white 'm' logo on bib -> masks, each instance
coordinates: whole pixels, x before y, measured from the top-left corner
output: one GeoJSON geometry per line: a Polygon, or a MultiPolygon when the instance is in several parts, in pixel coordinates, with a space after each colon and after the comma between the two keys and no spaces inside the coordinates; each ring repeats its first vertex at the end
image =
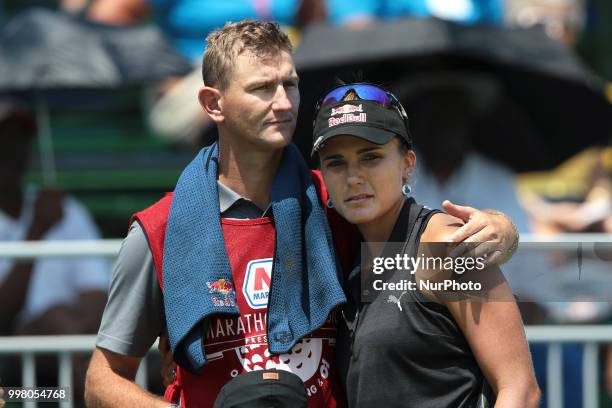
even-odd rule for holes
{"type": "Polygon", "coordinates": [[[248,303],[251,308],[258,309],[267,307],[270,287],[273,259],[271,258],[250,261],[247,266],[245,276],[243,287],[243,293],[248,303]]]}

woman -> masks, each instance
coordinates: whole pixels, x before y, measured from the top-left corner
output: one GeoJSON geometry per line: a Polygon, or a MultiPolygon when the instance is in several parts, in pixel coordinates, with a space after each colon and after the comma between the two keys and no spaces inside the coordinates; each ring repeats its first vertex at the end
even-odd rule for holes
{"type": "MultiPolygon", "coordinates": [[[[520,316],[510,290],[499,270],[488,270],[479,276],[487,277],[480,292],[460,293],[466,296],[473,295],[506,299],[506,301],[469,301],[453,292],[437,291],[421,284],[457,277],[421,268],[413,274],[393,269],[385,275],[392,281],[411,281],[401,291],[376,293],[381,287],[381,280],[375,284],[377,276],[359,276],[360,270],[366,275],[374,272],[357,266],[349,276],[348,290],[353,306],[344,309],[345,322],[341,324],[338,345],[342,375],[345,379],[347,396],[351,407],[391,406],[406,407],[482,407],[488,381],[496,395],[495,407],[537,407],[540,392],[536,383],[520,316]],[[370,303],[362,302],[361,294],[367,296],[370,303]]],[[[395,97],[383,89],[371,84],[350,84],[333,89],[319,102],[315,123],[313,152],[319,152],[322,173],[329,196],[328,204],[347,220],[357,226],[369,252],[394,258],[397,250],[381,254],[374,242],[401,242],[404,254],[413,258],[427,248],[429,256],[440,255],[440,246],[418,247],[423,242],[442,242],[463,223],[450,215],[422,207],[406,197],[409,192],[408,183],[416,162],[404,110],[395,97]]]]}

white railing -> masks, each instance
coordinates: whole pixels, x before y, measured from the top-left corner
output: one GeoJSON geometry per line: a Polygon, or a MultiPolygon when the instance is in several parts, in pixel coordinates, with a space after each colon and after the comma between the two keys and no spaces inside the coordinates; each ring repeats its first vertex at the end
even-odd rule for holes
{"type": "Polygon", "coordinates": [[[599,382],[598,345],[604,343],[612,343],[612,325],[571,325],[569,326],[526,326],[526,332],[529,343],[540,343],[544,342],[549,344],[546,369],[547,373],[547,399],[549,408],[563,408],[563,378],[562,343],[584,343],[584,349],[582,368],[583,408],[599,408],[599,382]]]}
{"type": "MultiPolygon", "coordinates": [[[[31,241],[9,242],[0,242],[0,257],[17,258],[25,259],[41,257],[56,257],[60,256],[64,257],[91,256],[103,256],[112,257],[116,256],[121,245],[122,240],[118,239],[106,239],[104,240],[80,241],[31,241]]],[[[548,243],[593,242],[612,242],[612,234],[562,234],[554,236],[543,236],[532,234],[521,234],[520,243],[533,243],[544,242],[548,243]]]]}
{"type": "MultiPolygon", "coordinates": [[[[580,326],[573,325],[569,326],[526,326],[527,339],[532,343],[549,342],[547,370],[547,395],[549,408],[563,408],[562,354],[561,347],[563,343],[570,342],[584,343],[585,349],[582,368],[583,386],[583,408],[599,408],[598,346],[602,343],[612,343],[612,326],[604,326],[586,325],[580,326]]],[[[36,354],[51,353],[58,354],[59,360],[58,385],[72,390],[72,377],[71,356],[75,353],[91,353],[95,346],[95,335],[86,336],[34,336],[0,337],[0,355],[20,354],[22,358],[22,387],[35,387],[36,369],[34,359],[36,354]]],[[[135,381],[145,389],[147,385],[146,378],[146,359],[143,359],[135,381]]],[[[61,408],[68,408],[73,406],[71,401],[59,403],[61,408]]],[[[35,403],[31,402],[23,405],[28,408],[37,407],[35,403]]],[[[156,352],[157,348],[156,344],[151,348],[151,352],[156,352]]]]}
{"type": "Polygon", "coordinates": [[[6,242],[0,242],[0,257],[7,258],[29,259],[40,257],[60,257],[97,256],[115,257],[118,253],[122,240],[118,239],[107,239],[103,240],[85,240],[45,241],[28,241],[6,242]]]}
{"type": "MultiPolygon", "coordinates": [[[[73,391],[71,354],[91,354],[95,347],[96,335],[64,335],[62,336],[16,336],[0,337],[0,355],[20,355],[22,363],[22,387],[36,387],[36,376],[35,355],[40,354],[54,354],[58,356],[59,365],[58,370],[58,386],[67,388],[69,393],[73,391]]],[[[140,365],[135,379],[136,383],[147,389],[147,377],[146,373],[147,367],[146,358],[143,358],[140,365]]],[[[59,402],[60,408],[73,408],[73,396],[69,395],[66,401],[59,402]]],[[[24,402],[24,408],[30,408],[38,406],[35,402],[24,402]]],[[[152,347],[150,352],[157,352],[157,341],[152,347]]]]}
{"type": "Polygon", "coordinates": [[[594,242],[612,242],[612,234],[608,233],[576,233],[568,234],[548,235],[528,234],[520,233],[520,243],[535,243],[539,242],[552,243],[574,243],[581,242],[585,243],[594,242]]]}
{"type": "MultiPolygon", "coordinates": [[[[599,401],[598,376],[598,345],[602,343],[612,343],[612,326],[532,326],[525,329],[530,342],[549,342],[547,370],[548,374],[547,386],[548,408],[563,408],[562,355],[562,342],[582,342],[585,346],[583,365],[583,386],[584,408],[598,408],[599,401]]],[[[91,353],[95,346],[95,336],[48,336],[0,337],[0,355],[19,354],[22,359],[22,387],[35,387],[36,369],[34,355],[45,353],[53,353],[59,356],[58,385],[72,390],[72,376],[71,355],[75,353],[91,353]]],[[[0,242],[0,257],[23,259],[30,259],[40,257],[60,257],[95,256],[115,257],[121,245],[120,239],[89,241],[60,241],[0,242]]],[[[567,234],[549,237],[545,237],[529,234],[521,234],[521,243],[552,242],[564,243],[571,242],[612,242],[612,234],[567,234]]],[[[146,359],[143,359],[135,381],[146,389],[146,359]]],[[[59,403],[61,408],[73,407],[72,401],[59,403]]],[[[23,405],[28,408],[36,407],[36,403],[28,402],[23,405]]],[[[152,350],[157,349],[155,344],[152,350]]]]}
{"type": "MultiPolygon", "coordinates": [[[[90,354],[95,347],[95,335],[84,335],[70,336],[22,336],[0,337],[0,355],[17,354],[21,356],[22,374],[21,387],[34,387],[36,383],[36,376],[35,355],[40,354],[57,354],[59,363],[58,372],[58,386],[67,388],[69,393],[73,392],[71,354],[85,353],[90,354]]],[[[122,239],[107,239],[105,240],[85,240],[0,242],[0,257],[18,259],[29,259],[41,257],[62,257],[101,256],[114,258],[118,254],[122,239]]],[[[146,388],[146,359],[142,359],[136,378],[138,384],[146,388]]],[[[73,408],[73,399],[71,394],[67,400],[59,403],[60,408],[73,408]]],[[[35,402],[24,402],[23,407],[28,408],[34,408],[38,406],[35,402]]]]}

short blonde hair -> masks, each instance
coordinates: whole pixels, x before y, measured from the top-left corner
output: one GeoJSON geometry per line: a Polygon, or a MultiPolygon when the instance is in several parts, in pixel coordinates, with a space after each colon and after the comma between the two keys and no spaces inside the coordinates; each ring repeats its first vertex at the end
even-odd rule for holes
{"type": "Polygon", "coordinates": [[[278,24],[271,22],[265,22],[254,20],[244,20],[237,22],[228,22],[221,28],[210,33],[207,38],[208,43],[202,61],[202,77],[205,85],[221,89],[227,88],[234,66],[234,62],[237,57],[247,51],[260,58],[273,56],[281,51],[293,52],[293,48],[287,35],[279,29],[278,24]]]}

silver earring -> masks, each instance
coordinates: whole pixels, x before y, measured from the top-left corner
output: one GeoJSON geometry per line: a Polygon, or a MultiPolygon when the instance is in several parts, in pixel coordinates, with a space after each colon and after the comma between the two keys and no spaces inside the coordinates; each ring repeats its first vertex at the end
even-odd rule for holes
{"type": "Polygon", "coordinates": [[[409,196],[411,192],[411,188],[409,184],[407,183],[402,186],[402,192],[406,197],[410,197],[409,196]]]}
{"type": "Polygon", "coordinates": [[[328,199],[326,205],[327,203],[327,208],[333,208],[333,204],[331,200],[332,199],[328,199]]]}

